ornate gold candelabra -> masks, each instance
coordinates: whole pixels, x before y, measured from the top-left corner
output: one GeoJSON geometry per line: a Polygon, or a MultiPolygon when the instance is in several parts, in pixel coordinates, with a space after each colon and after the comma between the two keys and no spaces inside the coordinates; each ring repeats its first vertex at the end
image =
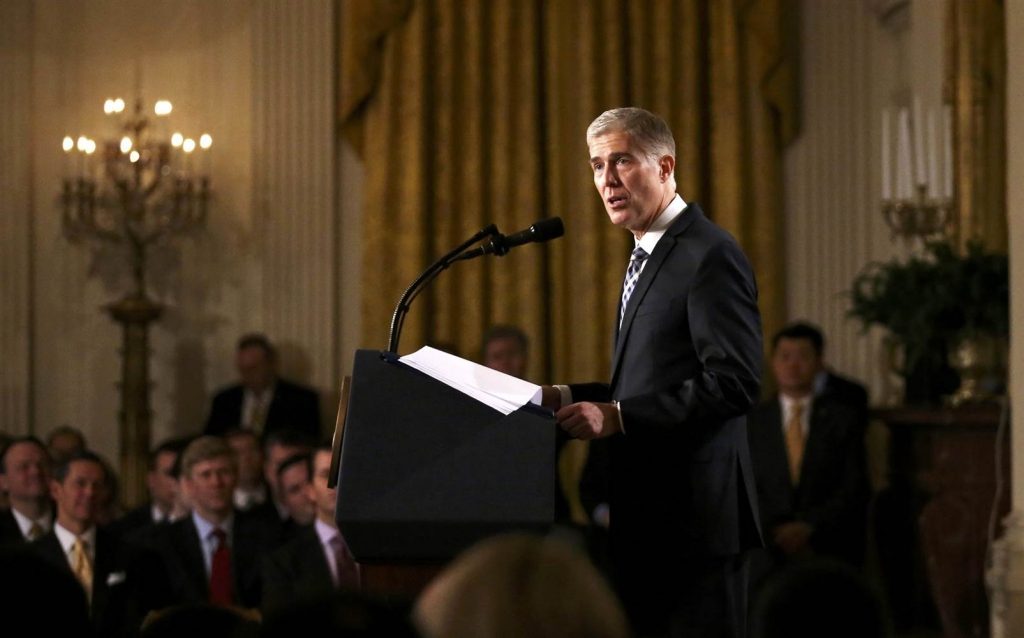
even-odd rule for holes
{"type": "Polygon", "coordinates": [[[953,202],[951,198],[937,198],[928,196],[926,186],[921,185],[916,188],[916,199],[907,199],[883,200],[881,206],[883,216],[894,237],[900,237],[906,240],[919,239],[925,241],[942,239],[946,237],[953,215],[953,202]]]}
{"type": "MultiPolygon", "coordinates": [[[[123,337],[120,424],[120,454],[124,504],[141,504],[147,497],[146,479],[151,427],[148,334],[149,324],[161,317],[162,306],[149,298],[146,291],[147,250],[152,246],[196,229],[205,222],[210,196],[208,169],[211,136],[203,134],[198,144],[176,132],[168,139],[159,139],[152,122],[144,112],[141,98],[136,100],[134,113],[124,116],[124,100],[107,100],[103,108],[108,116],[118,119],[119,138],[103,142],[97,158],[97,142],[86,137],[64,137],[63,146],[78,175],[64,178],[61,196],[63,232],[71,243],[106,242],[127,247],[134,286],[122,299],[104,308],[123,328],[123,337]],[[203,160],[203,171],[194,170],[194,161],[203,160]]],[[[153,111],[161,119],[172,113],[171,102],[158,101],[153,111]]]]}

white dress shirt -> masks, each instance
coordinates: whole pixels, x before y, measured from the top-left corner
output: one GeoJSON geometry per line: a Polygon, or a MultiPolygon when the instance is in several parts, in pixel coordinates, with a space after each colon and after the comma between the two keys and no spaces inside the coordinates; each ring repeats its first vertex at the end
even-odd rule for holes
{"type": "Polygon", "coordinates": [[[57,523],[54,526],[54,532],[60,544],[71,569],[74,570],[73,548],[76,540],[80,538],[83,543],[83,547],[90,564],[95,566],[96,540],[96,527],[94,526],[89,529],[80,536],[76,535],[57,523]]]}
{"type": "Polygon", "coordinates": [[[24,539],[29,540],[29,533],[33,524],[37,524],[41,529],[43,534],[49,533],[53,526],[53,517],[52,512],[48,511],[43,516],[36,520],[33,520],[21,513],[15,508],[11,506],[10,510],[14,517],[18,525],[20,531],[24,539]]]}
{"type": "Polygon", "coordinates": [[[340,536],[340,531],[317,518],[314,525],[317,534],[323,551],[326,557],[333,581],[337,585],[338,583],[338,568],[334,551],[332,544],[333,539],[340,536]]]}
{"type": "Polygon", "coordinates": [[[233,515],[229,516],[222,524],[218,525],[208,521],[193,510],[192,517],[198,533],[203,554],[204,562],[207,578],[211,577],[212,565],[212,556],[219,546],[219,541],[213,532],[217,528],[222,529],[226,534],[226,542],[229,548],[233,545],[232,529],[233,527],[233,515]]]}
{"type": "Polygon", "coordinates": [[[792,415],[794,410],[795,405],[800,404],[803,408],[801,415],[801,428],[805,440],[809,432],[811,410],[813,403],[813,395],[809,395],[800,399],[792,398],[780,393],[779,398],[782,414],[782,431],[784,439],[792,415]]]}

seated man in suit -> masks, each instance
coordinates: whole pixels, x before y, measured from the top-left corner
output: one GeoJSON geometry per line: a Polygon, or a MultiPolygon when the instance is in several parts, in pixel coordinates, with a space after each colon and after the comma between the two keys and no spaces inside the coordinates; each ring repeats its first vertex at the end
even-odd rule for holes
{"type": "Polygon", "coordinates": [[[181,516],[175,510],[178,487],[178,481],[174,471],[178,457],[187,445],[187,441],[180,439],[166,440],[152,451],[149,456],[147,482],[150,498],[148,502],[129,512],[122,518],[112,524],[110,528],[125,537],[140,541],[150,537],[155,526],[172,522],[181,516]]]}
{"type": "Polygon", "coordinates": [[[484,366],[518,378],[525,378],[528,359],[528,340],[524,332],[519,327],[504,325],[497,325],[488,330],[484,337],[481,349],[481,361],[484,366]]]}
{"type": "Polygon", "coordinates": [[[278,472],[278,479],[283,503],[287,509],[290,517],[297,526],[303,527],[312,525],[316,517],[316,511],[315,504],[310,491],[312,472],[310,453],[302,453],[290,457],[283,462],[278,472]]]}
{"type": "Polygon", "coordinates": [[[49,492],[50,458],[46,447],[36,437],[23,437],[10,443],[0,456],[0,489],[8,494],[10,510],[0,511],[0,545],[20,545],[37,539],[50,531],[53,524],[53,509],[49,492]]]}
{"type": "Polygon", "coordinates": [[[264,335],[246,335],[239,341],[236,354],[236,365],[241,383],[222,390],[214,398],[205,429],[205,434],[222,435],[232,429],[242,427],[264,435],[279,429],[293,429],[304,433],[315,440],[319,438],[321,429],[318,397],[315,391],[278,377],[277,352],[264,335]]]}
{"type": "Polygon", "coordinates": [[[866,475],[863,429],[855,409],[828,396],[815,396],[814,380],[822,362],[814,331],[797,323],[785,328],[774,337],[771,364],[779,386],[779,395],[758,405],[748,417],[748,435],[755,474],[761,522],[768,548],[752,565],[752,583],[770,575],[779,564],[797,557],[814,554],[833,557],[858,565],[863,559],[866,525],[866,508],[869,491],[866,475]]]}
{"type": "Polygon", "coordinates": [[[294,539],[270,555],[265,562],[264,595],[265,609],[269,612],[285,609],[299,603],[315,599],[335,589],[359,589],[359,568],[346,546],[335,521],[336,490],[327,487],[332,453],[330,445],[321,445],[311,456],[312,481],[308,488],[311,498],[316,502],[316,519],[313,526],[301,529],[294,539]]]}
{"type": "Polygon", "coordinates": [[[298,524],[293,518],[284,498],[279,474],[282,466],[286,460],[297,455],[306,455],[312,451],[312,441],[304,434],[293,430],[283,429],[269,433],[265,438],[263,450],[264,462],[263,470],[265,483],[270,487],[270,496],[261,504],[248,510],[254,515],[269,524],[277,530],[277,538],[285,543],[292,538],[297,530],[298,524]]]}
{"type": "Polygon", "coordinates": [[[238,459],[239,469],[239,480],[234,495],[235,508],[240,511],[248,511],[267,502],[270,498],[268,486],[264,480],[263,470],[264,466],[264,458],[260,439],[253,431],[239,428],[235,428],[226,433],[225,438],[235,451],[238,459]]]}
{"type": "Polygon", "coordinates": [[[96,526],[100,495],[106,479],[104,465],[98,456],[87,450],[68,453],[54,466],[50,492],[56,504],[56,522],[52,530],[34,543],[33,548],[50,563],[70,572],[83,587],[90,607],[91,622],[96,636],[138,636],[142,620],[149,611],[166,606],[168,599],[164,572],[157,556],[126,543],[114,534],[96,526]]]}
{"type": "Polygon", "coordinates": [[[182,484],[192,503],[191,515],[172,524],[164,531],[161,547],[168,568],[170,585],[175,602],[183,604],[207,603],[248,607],[259,607],[261,594],[261,555],[271,547],[271,532],[262,521],[234,511],[233,494],[237,481],[237,463],[233,449],[220,437],[203,436],[190,443],[182,454],[181,465],[182,484]]]}

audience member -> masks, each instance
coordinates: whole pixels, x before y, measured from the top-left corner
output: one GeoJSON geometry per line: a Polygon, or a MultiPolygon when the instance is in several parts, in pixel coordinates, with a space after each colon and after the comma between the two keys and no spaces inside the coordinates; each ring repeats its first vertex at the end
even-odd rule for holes
{"type": "Polygon", "coordinates": [[[149,501],[129,512],[111,526],[112,530],[131,540],[142,542],[151,537],[157,526],[170,523],[183,517],[184,513],[176,511],[178,481],[174,471],[178,458],[187,444],[186,439],[173,439],[162,442],[149,454],[148,464],[147,485],[150,497],[149,501]]]}
{"type": "Polygon", "coordinates": [[[183,604],[209,603],[247,607],[259,607],[261,594],[261,555],[271,547],[270,532],[262,522],[234,510],[233,495],[237,482],[237,463],[234,450],[220,437],[204,436],[191,442],[181,456],[182,485],[192,501],[193,514],[172,524],[163,536],[161,549],[168,567],[170,584],[174,601],[183,604]]]}
{"type": "Polygon", "coordinates": [[[869,415],[869,407],[868,394],[866,387],[859,382],[840,375],[824,364],[825,344],[824,336],[818,327],[808,323],[798,322],[789,325],[793,328],[798,329],[810,339],[818,355],[818,368],[816,372],[813,385],[815,394],[819,396],[825,396],[854,409],[859,423],[866,428],[869,415]]]}
{"type": "Polygon", "coordinates": [[[828,561],[812,561],[787,568],[760,593],[755,601],[750,634],[752,638],[818,638],[825,635],[831,638],[887,638],[891,631],[879,597],[872,591],[860,575],[844,564],[828,561]]]}
{"type": "Polygon", "coordinates": [[[238,485],[234,494],[234,501],[237,511],[248,511],[257,506],[264,504],[269,498],[268,489],[263,477],[264,458],[259,438],[255,433],[250,430],[236,428],[229,431],[225,436],[228,442],[235,451],[238,459],[239,470],[238,485]]]}
{"type": "Polygon", "coordinates": [[[222,435],[234,428],[247,428],[264,435],[280,429],[292,429],[303,433],[315,440],[319,438],[321,426],[318,397],[315,391],[278,377],[278,354],[265,335],[246,335],[237,343],[236,366],[241,382],[221,391],[214,398],[205,430],[205,434],[222,435]]]}
{"type": "MultiPolygon", "coordinates": [[[[0,432],[0,457],[2,457],[6,450],[13,440],[11,436],[4,432],[0,432]]],[[[8,508],[9,504],[7,493],[0,485],[0,510],[8,508]]]]}
{"type": "Polygon", "coordinates": [[[292,517],[284,501],[279,476],[280,467],[287,459],[296,455],[309,454],[312,448],[310,440],[304,434],[291,430],[283,429],[269,433],[264,440],[264,479],[270,490],[270,498],[260,505],[253,507],[250,512],[267,522],[272,524],[278,529],[278,538],[285,542],[291,539],[299,526],[292,517]]]}
{"type": "Polygon", "coordinates": [[[104,470],[104,479],[98,491],[97,500],[96,523],[102,527],[106,527],[120,519],[123,515],[120,500],[120,488],[118,476],[113,467],[104,457],[99,458],[104,470]]]}
{"type": "Polygon", "coordinates": [[[492,538],[481,542],[456,559],[421,595],[415,606],[414,618],[422,634],[428,637],[460,638],[465,637],[583,638],[624,637],[630,634],[624,611],[607,583],[585,556],[559,541],[520,534],[511,534],[492,538]]]}
{"type": "Polygon", "coordinates": [[[58,460],[60,456],[85,449],[87,448],[87,443],[82,432],[68,425],[63,425],[54,429],[50,434],[47,441],[47,445],[50,454],[54,461],[58,460]]]}
{"type": "Polygon", "coordinates": [[[867,483],[863,428],[855,409],[826,395],[815,396],[813,383],[820,366],[820,354],[813,331],[798,324],[784,328],[774,337],[771,365],[779,386],[779,395],[756,406],[747,420],[749,442],[757,486],[760,517],[767,548],[752,559],[751,576],[755,585],[776,570],[779,565],[796,558],[814,554],[828,556],[859,564],[863,558],[866,528],[866,508],[869,491],[867,483]]]}
{"type": "Polygon", "coordinates": [[[0,545],[14,544],[19,545],[38,539],[51,530],[53,523],[53,506],[50,497],[50,458],[47,449],[37,438],[29,436],[13,440],[0,456],[0,488],[8,494],[10,510],[0,511],[0,545]]]}
{"type": "Polygon", "coordinates": [[[309,496],[316,506],[316,519],[312,527],[304,528],[288,543],[270,555],[265,563],[264,600],[268,614],[305,601],[314,600],[335,589],[358,589],[360,582],[359,568],[346,546],[335,521],[336,489],[328,488],[332,450],[328,444],[317,448],[311,457],[306,457],[311,466],[312,481],[307,488],[309,496]]]}
{"type": "Polygon", "coordinates": [[[311,481],[310,453],[293,455],[283,462],[278,471],[278,481],[280,485],[282,501],[289,513],[290,518],[299,526],[306,526],[311,525],[316,517],[316,508],[309,489],[311,481]]]}
{"type": "Polygon", "coordinates": [[[54,565],[70,571],[82,586],[89,604],[91,623],[97,636],[137,636],[143,618],[149,611],[167,604],[166,578],[156,556],[125,543],[115,535],[97,526],[97,514],[105,478],[104,464],[98,455],[86,450],[69,453],[55,464],[51,484],[51,494],[56,504],[57,520],[52,530],[34,543],[33,548],[54,565]]]}
{"type": "Polygon", "coordinates": [[[484,366],[518,378],[525,378],[528,364],[528,349],[529,343],[525,333],[518,327],[507,325],[495,325],[485,334],[481,348],[481,361],[484,366]]]}

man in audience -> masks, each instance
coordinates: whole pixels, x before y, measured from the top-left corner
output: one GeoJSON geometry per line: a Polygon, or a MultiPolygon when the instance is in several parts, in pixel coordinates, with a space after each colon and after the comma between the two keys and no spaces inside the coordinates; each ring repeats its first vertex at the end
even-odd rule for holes
{"type": "Polygon", "coordinates": [[[484,366],[518,378],[525,378],[528,360],[528,340],[524,332],[518,327],[506,325],[496,325],[485,334],[481,350],[481,361],[484,366]]]}
{"type": "Polygon", "coordinates": [[[174,472],[175,465],[187,442],[181,439],[165,441],[152,451],[149,457],[149,471],[147,477],[147,483],[151,501],[131,511],[112,525],[113,529],[124,536],[136,540],[140,540],[151,535],[154,527],[172,522],[175,518],[175,504],[177,500],[178,482],[174,472]]]}
{"type": "Polygon", "coordinates": [[[297,525],[284,501],[279,475],[280,468],[287,459],[296,455],[309,454],[312,448],[310,441],[305,435],[292,430],[283,429],[272,432],[267,435],[264,442],[264,478],[270,489],[270,497],[262,504],[251,509],[252,513],[265,521],[274,525],[278,531],[278,537],[283,541],[287,541],[294,535],[297,525]]]}
{"type": "Polygon", "coordinates": [[[0,456],[0,490],[8,493],[10,510],[0,511],[0,545],[21,544],[38,539],[50,531],[53,524],[53,508],[49,493],[50,459],[47,449],[37,438],[31,436],[13,440],[0,456]]]}
{"type": "Polygon", "coordinates": [[[86,449],[87,445],[85,438],[82,432],[68,425],[63,425],[54,429],[50,434],[47,443],[50,455],[55,461],[61,456],[69,453],[86,449]]]}
{"type": "Polygon", "coordinates": [[[301,529],[291,541],[270,555],[265,563],[264,598],[268,611],[282,610],[302,602],[315,599],[336,588],[347,589],[359,589],[359,568],[347,547],[335,522],[336,490],[328,488],[332,451],[330,445],[321,445],[306,461],[311,464],[312,481],[307,487],[309,498],[316,503],[316,519],[313,526],[301,529]]]}
{"type": "Polygon", "coordinates": [[[315,503],[310,492],[311,475],[310,454],[297,454],[285,460],[278,471],[278,480],[281,487],[282,501],[289,513],[290,518],[299,526],[307,526],[313,524],[316,514],[315,503]]]}
{"type": "Polygon", "coordinates": [[[206,426],[206,434],[221,435],[234,428],[248,428],[259,434],[265,435],[280,429],[292,429],[303,433],[315,440],[319,438],[321,426],[318,397],[314,390],[279,378],[277,353],[266,337],[258,334],[245,336],[239,341],[236,354],[236,365],[241,382],[223,390],[215,396],[206,426]]]}
{"type": "Polygon", "coordinates": [[[261,556],[270,546],[269,532],[264,524],[234,510],[233,495],[237,482],[237,461],[233,449],[220,437],[204,436],[192,441],[182,454],[181,465],[183,485],[191,500],[193,509],[192,515],[173,523],[167,530],[161,547],[168,568],[170,585],[175,602],[186,604],[212,603],[216,605],[259,606],[261,594],[261,556]]]}
{"type": "Polygon", "coordinates": [[[868,393],[865,386],[853,380],[840,375],[824,364],[824,338],[819,328],[807,323],[794,323],[792,327],[798,327],[808,335],[817,353],[819,366],[814,379],[814,393],[819,396],[826,396],[854,409],[859,422],[866,428],[869,414],[868,393]]]}
{"type": "Polygon", "coordinates": [[[264,459],[259,437],[250,430],[236,428],[226,433],[225,438],[237,454],[239,469],[239,480],[234,495],[235,508],[239,511],[248,511],[257,506],[264,504],[269,498],[268,489],[263,477],[264,459]]]}
{"type": "Polygon", "coordinates": [[[52,564],[70,571],[82,586],[89,604],[91,622],[97,636],[137,636],[142,620],[149,611],[163,607],[168,601],[165,579],[161,565],[155,555],[126,544],[115,535],[97,526],[97,513],[105,476],[104,465],[98,456],[86,449],[70,453],[55,464],[51,484],[51,494],[56,504],[57,518],[53,529],[33,544],[33,548],[52,564]]]}
{"type": "Polygon", "coordinates": [[[780,565],[801,557],[818,554],[858,564],[863,560],[866,526],[866,507],[869,491],[866,476],[863,428],[855,409],[827,395],[814,395],[814,378],[820,368],[820,353],[815,331],[800,323],[785,328],[774,337],[771,365],[779,386],[779,395],[756,406],[748,418],[748,434],[756,481],[761,521],[768,547],[752,563],[752,583],[768,576],[780,565]]]}

